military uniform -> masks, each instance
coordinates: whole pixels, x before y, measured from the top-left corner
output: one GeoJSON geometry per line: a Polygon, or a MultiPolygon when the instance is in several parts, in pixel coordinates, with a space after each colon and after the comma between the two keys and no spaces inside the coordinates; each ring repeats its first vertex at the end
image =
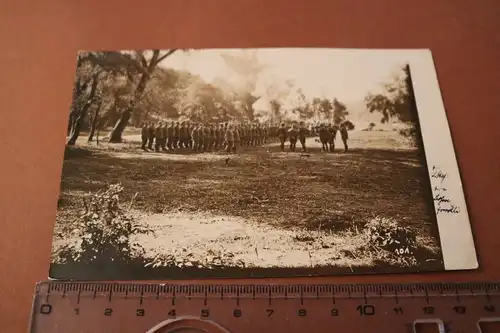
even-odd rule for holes
{"type": "Polygon", "coordinates": [[[237,148],[239,148],[241,140],[240,135],[239,126],[236,126],[233,132],[234,142],[233,148],[233,152],[237,153],[236,152],[237,148]]]}
{"type": "Polygon", "coordinates": [[[334,125],[330,125],[328,126],[329,138],[328,136],[329,142],[329,148],[330,152],[334,152],[335,148],[335,142],[337,131],[337,127],[334,125]]]}
{"type": "Polygon", "coordinates": [[[252,124],[251,135],[251,146],[256,146],[257,144],[257,128],[255,124],[253,126],[252,124]]]}
{"type": "Polygon", "coordinates": [[[215,145],[216,135],[215,126],[216,125],[212,124],[208,127],[209,137],[209,139],[208,148],[210,152],[214,147],[215,145]]]}
{"type": "Polygon", "coordinates": [[[214,144],[213,146],[215,151],[219,150],[221,138],[220,126],[218,125],[214,125],[214,144]]]}
{"type": "Polygon", "coordinates": [[[223,127],[223,131],[224,139],[223,145],[224,149],[228,149],[227,148],[228,143],[226,137],[226,133],[228,129],[228,125],[226,122],[223,127]]]}
{"type": "Polygon", "coordinates": [[[148,140],[148,134],[149,130],[147,124],[144,124],[141,129],[141,149],[146,151],[147,150],[146,147],[148,140]]]}
{"type": "Polygon", "coordinates": [[[173,149],[177,149],[179,147],[180,131],[180,127],[179,122],[176,122],[174,126],[173,125],[172,140],[172,145],[173,149]]]}
{"type": "Polygon", "coordinates": [[[162,136],[161,147],[162,151],[166,151],[166,146],[168,130],[167,129],[168,127],[166,123],[162,126],[162,136]]]}
{"type": "Polygon", "coordinates": [[[201,124],[200,124],[198,128],[198,151],[201,152],[205,151],[205,140],[206,142],[205,126],[201,124]]]}
{"type": "Polygon", "coordinates": [[[300,143],[301,143],[302,149],[305,153],[306,149],[306,138],[308,133],[308,129],[306,128],[304,123],[302,123],[300,128],[299,129],[298,134],[300,143]]]}
{"type": "Polygon", "coordinates": [[[167,146],[168,150],[171,151],[173,150],[173,127],[174,125],[172,121],[171,123],[167,125],[167,136],[166,134],[167,146]]]}
{"type": "Polygon", "coordinates": [[[230,153],[233,151],[234,139],[234,133],[232,128],[231,127],[227,127],[225,131],[225,141],[227,146],[226,149],[227,152],[230,153]]]}
{"type": "Polygon", "coordinates": [[[297,140],[298,138],[299,132],[295,127],[295,125],[293,125],[292,128],[289,129],[288,133],[290,144],[290,149],[293,153],[295,151],[296,147],[297,140]]]}
{"type": "Polygon", "coordinates": [[[151,123],[148,129],[148,148],[149,150],[153,150],[153,144],[155,136],[155,127],[153,123],[151,123]]]}
{"type": "Polygon", "coordinates": [[[280,141],[280,148],[283,152],[284,150],[284,146],[287,136],[287,131],[284,124],[282,124],[280,128],[277,131],[277,135],[280,141]]]}
{"type": "Polygon", "coordinates": [[[192,148],[194,152],[197,152],[199,147],[199,143],[198,139],[199,135],[199,130],[198,126],[195,125],[192,130],[191,133],[192,144],[192,148]]]}
{"type": "Polygon", "coordinates": [[[191,135],[192,133],[192,127],[190,123],[187,123],[186,127],[187,135],[186,142],[187,148],[192,148],[192,143],[193,143],[191,135]]]}
{"type": "Polygon", "coordinates": [[[328,151],[329,133],[327,128],[323,125],[321,125],[318,131],[321,144],[322,144],[322,150],[324,151],[328,151]]]}
{"type": "Polygon", "coordinates": [[[154,149],[155,147],[155,152],[159,152],[161,147],[162,135],[162,125],[160,122],[155,128],[155,144],[154,149]]]}
{"type": "Polygon", "coordinates": [[[342,140],[344,144],[344,152],[347,152],[348,150],[347,139],[348,141],[348,131],[345,125],[341,125],[340,128],[340,132],[342,140]]]}

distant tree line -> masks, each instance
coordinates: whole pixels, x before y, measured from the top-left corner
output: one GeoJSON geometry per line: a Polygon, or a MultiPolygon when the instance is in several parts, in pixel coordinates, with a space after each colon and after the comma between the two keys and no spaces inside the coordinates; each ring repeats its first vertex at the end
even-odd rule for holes
{"type": "MultiPolygon", "coordinates": [[[[418,114],[411,76],[410,66],[407,64],[402,67],[400,75],[395,76],[392,81],[384,84],[382,92],[375,94],[369,93],[365,98],[366,107],[371,113],[376,112],[381,114],[380,122],[383,124],[392,121],[396,121],[405,124],[407,127],[400,130],[400,134],[416,141],[419,130],[418,114]]],[[[370,128],[376,126],[370,124],[370,128]]]]}

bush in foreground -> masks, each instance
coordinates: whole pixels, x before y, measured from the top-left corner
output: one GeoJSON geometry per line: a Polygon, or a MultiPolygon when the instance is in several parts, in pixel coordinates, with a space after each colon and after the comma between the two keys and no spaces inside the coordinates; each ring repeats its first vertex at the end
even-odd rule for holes
{"type": "Polygon", "coordinates": [[[133,241],[134,236],[153,233],[152,229],[142,226],[120,206],[120,195],[123,191],[123,187],[119,184],[109,186],[106,190],[101,190],[92,195],[89,203],[85,204],[85,211],[75,217],[73,237],[77,239],[77,243],[72,243],[61,246],[55,253],[55,263],[76,263],[100,265],[105,264],[125,264],[138,261],[144,261],[145,251],[141,245],[133,241]]]}

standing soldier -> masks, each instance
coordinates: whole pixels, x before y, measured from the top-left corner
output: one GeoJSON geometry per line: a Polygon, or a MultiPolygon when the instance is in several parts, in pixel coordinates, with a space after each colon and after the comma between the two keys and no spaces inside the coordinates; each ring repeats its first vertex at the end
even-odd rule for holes
{"type": "Polygon", "coordinates": [[[232,127],[232,125],[230,125],[226,127],[225,134],[225,141],[227,146],[226,149],[227,153],[231,153],[233,151],[234,135],[232,127]]]}
{"type": "Polygon", "coordinates": [[[189,122],[188,122],[186,127],[187,131],[187,136],[186,143],[188,148],[192,148],[192,135],[191,137],[192,131],[192,124],[189,122]]]}
{"type": "Polygon", "coordinates": [[[154,149],[155,147],[155,152],[159,152],[161,147],[162,137],[162,122],[159,122],[155,128],[155,144],[154,149]]]}
{"type": "Polygon", "coordinates": [[[348,131],[346,125],[343,123],[341,123],[339,131],[340,129],[341,138],[343,142],[344,146],[344,152],[347,152],[348,150],[347,139],[348,141],[348,131]]]}
{"type": "Polygon", "coordinates": [[[225,130],[224,123],[221,123],[219,127],[220,136],[219,149],[219,150],[224,148],[225,138],[225,130]]]}
{"type": "Polygon", "coordinates": [[[247,132],[246,123],[244,123],[240,125],[240,132],[239,130],[240,138],[240,143],[242,147],[246,147],[247,143],[247,132]]]}
{"type": "Polygon", "coordinates": [[[193,151],[196,152],[198,151],[198,142],[199,130],[197,125],[195,123],[191,131],[192,147],[193,151]]]}
{"type": "Polygon", "coordinates": [[[256,124],[252,124],[251,135],[251,146],[255,147],[257,144],[257,129],[256,124]]]}
{"type": "Polygon", "coordinates": [[[148,128],[148,148],[149,150],[153,150],[153,143],[155,135],[155,127],[153,122],[151,122],[148,128]]]}
{"type": "Polygon", "coordinates": [[[211,140],[210,143],[210,147],[209,147],[211,151],[215,151],[216,141],[217,136],[216,133],[216,124],[214,123],[213,122],[210,126],[210,136],[211,140]]]}
{"type": "Polygon", "coordinates": [[[245,143],[246,147],[250,147],[251,143],[251,138],[252,132],[251,134],[252,128],[251,130],[251,125],[247,123],[246,125],[245,123],[245,138],[246,142],[245,143]]]}
{"type": "Polygon", "coordinates": [[[205,124],[204,131],[205,136],[204,141],[204,150],[205,152],[209,152],[211,150],[210,148],[212,144],[212,137],[211,128],[211,124],[205,124]]]}
{"type": "Polygon", "coordinates": [[[265,124],[264,129],[264,144],[267,144],[269,139],[269,124],[265,124]]]}
{"type": "Polygon", "coordinates": [[[288,133],[290,144],[290,151],[295,152],[296,145],[299,133],[299,132],[296,127],[295,123],[293,123],[291,128],[289,129],[288,133]]]}
{"type": "Polygon", "coordinates": [[[257,145],[260,146],[262,145],[263,141],[263,133],[261,125],[258,123],[257,125],[256,123],[257,140],[257,145]]]}
{"type": "Polygon", "coordinates": [[[167,133],[168,135],[167,127],[168,127],[166,122],[165,122],[162,127],[161,130],[162,134],[161,149],[162,151],[166,151],[167,133]]]}
{"type": "Polygon", "coordinates": [[[226,133],[228,130],[228,123],[225,123],[223,127],[224,141],[223,145],[224,149],[227,149],[227,143],[228,145],[226,138],[226,133]]]}
{"type": "Polygon", "coordinates": [[[172,151],[173,137],[173,122],[169,122],[171,123],[168,123],[167,127],[166,144],[169,151],[172,151]]]}
{"type": "Polygon", "coordinates": [[[147,146],[148,138],[148,133],[149,131],[147,123],[143,123],[141,130],[141,142],[142,140],[141,148],[142,150],[147,151],[146,144],[147,146]]]}
{"type": "Polygon", "coordinates": [[[241,139],[240,136],[240,131],[239,129],[240,125],[236,125],[234,131],[233,130],[234,143],[233,148],[233,152],[236,153],[238,147],[239,148],[240,146],[241,139]]]}
{"type": "Polygon", "coordinates": [[[305,152],[306,152],[306,138],[308,134],[308,130],[306,127],[304,122],[302,121],[300,122],[299,135],[299,139],[302,147],[302,151],[305,152]]]}
{"type": "Polygon", "coordinates": [[[335,148],[335,142],[337,131],[337,127],[336,125],[332,125],[330,124],[328,128],[329,136],[329,150],[330,152],[334,152],[335,148]]]}
{"type": "Polygon", "coordinates": [[[186,148],[187,134],[187,130],[185,122],[181,122],[179,128],[179,142],[178,144],[179,148],[186,148]]]}
{"type": "Polygon", "coordinates": [[[321,124],[319,127],[318,132],[320,141],[322,145],[322,151],[324,151],[328,152],[329,150],[328,144],[329,140],[329,134],[328,130],[325,125],[326,124],[321,124]]]}
{"type": "Polygon", "coordinates": [[[179,122],[175,122],[174,126],[173,127],[172,138],[172,142],[173,150],[175,150],[179,147],[178,146],[180,135],[180,127],[179,122]]]}
{"type": "Polygon", "coordinates": [[[214,124],[214,132],[215,136],[214,145],[214,151],[218,151],[219,147],[220,149],[221,133],[220,128],[220,124],[214,124]]]}
{"type": "Polygon", "coordinates": [[[280,141],[280,147],[281,151],[284,151],[284,145],[286,140],[287,134],[286,128],[284,123],[281,123],[280,127],[277,131],[277,135],[280,141]]]}
{"type": "Polygon", "coordinates": [[[197,151],[199,152],[203,152],[204,150],[205,138],[204,131],[204,127],[202,123],[198,124],[198,147],[197,151]]]}
{"type": "Polygon", "coordinates": [[[207,124],[203,124],[200,132],[202,133],[203,141],[203,149],[202,147],[203,152],[206,152],[208,150],[209,140],[210,140],[209,135],[209,130],[207,124]]]}

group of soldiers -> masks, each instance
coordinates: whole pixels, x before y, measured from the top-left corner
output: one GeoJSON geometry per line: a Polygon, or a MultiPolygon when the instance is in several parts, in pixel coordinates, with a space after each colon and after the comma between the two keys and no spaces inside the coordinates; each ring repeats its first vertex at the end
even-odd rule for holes
{"type": "Polygon", "coordinates": [[[329,152],[334,152],[335,148],[335,141],[337,132],[340,132],[341,138],[344,144],[344,152],[347,152],[348,148],[347,142],[348,136],[348,130],[346,125],[342,123],[339,125],[335,125],[323,123],[315,126],[307,127],[304,122],[300,122],[298,128],[294,122],[290,128],[287,128],[283,122],[277,132],[277,135],[280,141],[280,148],[283,152],[285,148],[285,143],[288,139],[290,143],[290,151],[294,152],[296,149],[296,145],[297,141],[300,141],[302,147],[302,151],[306,152],[306,138],[311,135],[314,136],[318,135],[322,146],[322,151],[329,152]]]}
{"type": "Polygon", "coordinates": [[[197,153],[224,150],[229,153],[235,153],[238,148],[259,146],[267,143],[273,139],[278,139],[280,143],[280,150],[285,151],[285,142],[289,141],[289,148],[292,152],[296,151],[297,140],[301,143],[302,151],[306,152],[306,137],[319,135],[319,139],[322,144],[322,151],[333,152],[335,148],[335,140],[337,132],[340,131],[342,140],[344,144],[344,151],[347,152],[347,143],[348,135],[347,128],[343,125],[322,124],[308,127],[305,122],[293,123],[288,127],[284,122],[279,125],[273,124],[246,123],[238,124],[220,123],[204,124],[188,122],[151,122],[144,124],[141,131],[142,143],[141,147],[143,150],[166,151],[172,152],[181,149],[189,149],[197,153]]]}
{"type": "Polygon", "coordinates": [[[277,131],[277,127],[267,124],[234,124],[224,123],[200,124],[188,122],[160,122],[156,125],[153,122],[144,124],[141,131],[142,143],[141,147],[143,150],[166,151],[174,151],[187,148],[191,149],[195,152],[203,152],[216,151],[224,149],[229,153],[235,153],[238,147],[247,147],[258,146],[267,143],[270,139],[274,137],[277,131]]]}

